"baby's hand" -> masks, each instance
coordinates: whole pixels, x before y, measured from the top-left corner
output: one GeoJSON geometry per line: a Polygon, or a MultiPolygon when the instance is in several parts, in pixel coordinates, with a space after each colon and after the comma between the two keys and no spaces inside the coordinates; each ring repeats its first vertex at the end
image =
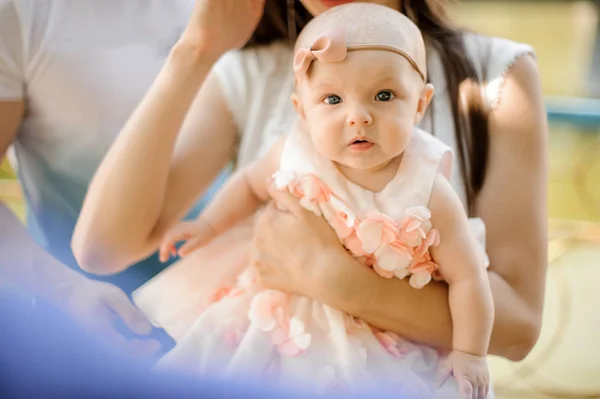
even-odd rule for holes
{"type": "Polygon", "coordinates": [[[457,381],[459,389],[464,399],[486,399],[489,388],[489,374],[486,357],[473,355],[462,351],[455,350],[450,353],[447,359],[441,362],[438,374],[439,379],[438,382],[440,386],[453,374],[457,381]]]}
{"type": "Polygon", "coordinates": [[[183,257],[195,250],[205,245],[213,239],[215,235],[214,229],[207,223],[201,219],[183,222],[177,225],[167,232],[164,237],[160,247],[159,258],[161,262],[165,262],[172,256],[178,255],[183,257]],[[177,251],[175,244],[181,241],[187,241],[177,251]]]}

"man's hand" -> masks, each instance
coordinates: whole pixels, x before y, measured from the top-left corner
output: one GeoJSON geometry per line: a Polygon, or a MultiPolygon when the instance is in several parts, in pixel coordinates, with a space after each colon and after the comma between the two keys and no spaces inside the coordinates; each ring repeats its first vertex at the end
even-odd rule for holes
{"type": "Polygon", "coordinates": [[[113,347],[138,355],[150,355],[160,350],[160,344],[154,340],[127,339],[117,331],[115,324],[119,319],[133,332],[139,335],[146,335],[151,332],[152,327],[140,310],[135,307],[124,292],[117,287],[108,283],[100,282],[81,277],[64,284],[54,293],[55,305],[72,318],[76,324],[89,334],[113,347]]]}

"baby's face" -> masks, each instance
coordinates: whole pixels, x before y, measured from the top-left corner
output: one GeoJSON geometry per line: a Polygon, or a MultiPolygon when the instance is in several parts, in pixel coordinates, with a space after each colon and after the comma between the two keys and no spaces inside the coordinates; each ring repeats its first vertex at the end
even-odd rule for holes
{"type": "Polygon", "coordinates": [[[417,123],[425,109],[433,89],[425,85],[419,75],[403,57],[391,52],[383,51],[362,50],[349,52],[346,60],[336,63],[313,62],[310,71],[298,85],[297,92],[296,106],[317,150],[324,156],[337,163],[351,168],[368,171],[383,167],[404,151],[411,137],[413,126],[417,123]]]}

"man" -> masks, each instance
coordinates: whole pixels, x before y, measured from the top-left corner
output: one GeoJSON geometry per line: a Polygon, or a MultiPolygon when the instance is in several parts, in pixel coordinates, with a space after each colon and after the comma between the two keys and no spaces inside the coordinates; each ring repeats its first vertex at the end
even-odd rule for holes
{"type": "MultiPolygon", "coordinates": [[[[0,203],[0,276],[7,277],[71,315],[79,324],[103,337],[126,344],[113,325],[115,313],[134,334],[147,334],[152,327],[118,287],[128,293],[166,267],[154,256],[118,275],[100,278],[104,283],[82,275],[70,250],[71,236],[89,181],[105,153],[161,67],[171,47],[185,25],[194,0],[0,0],[0,163],[10,146],[14,147],[19,178],[27,201],[27,230],[4,204],[0,203]]],[[[144,350],[155,350],[157,345],[144,343],[144,350]]]]}

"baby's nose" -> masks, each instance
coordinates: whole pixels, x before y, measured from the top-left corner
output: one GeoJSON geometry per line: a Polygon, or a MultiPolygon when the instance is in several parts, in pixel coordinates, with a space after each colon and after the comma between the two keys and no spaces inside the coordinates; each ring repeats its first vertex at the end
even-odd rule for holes
{"type": "Polygon", "coordinates": [[[373,122],[372,117],[369,112],[365,109],[354,109],[349,112],[347,120],[348,125],[353,127],[365,125],[369,125],[373,122]]]}

